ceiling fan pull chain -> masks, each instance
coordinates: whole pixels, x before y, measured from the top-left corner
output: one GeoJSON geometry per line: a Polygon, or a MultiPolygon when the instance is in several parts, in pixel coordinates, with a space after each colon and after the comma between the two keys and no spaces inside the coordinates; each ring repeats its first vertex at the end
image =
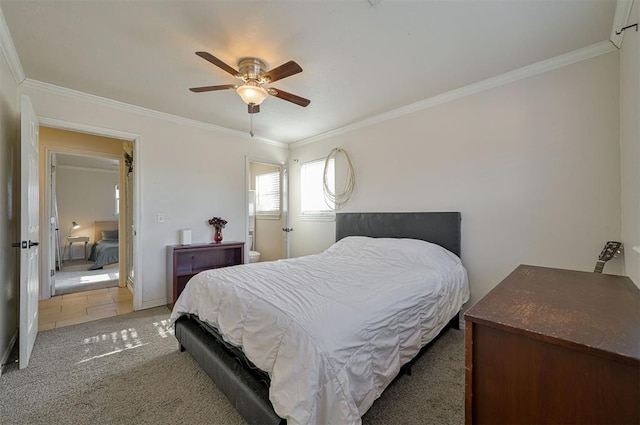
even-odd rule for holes
{"type": "Polygon", "coordinates": [[[253,114],[249,114],[250,118],[250,132],[251,137],[254,137],[253,128],[253,114]]]}

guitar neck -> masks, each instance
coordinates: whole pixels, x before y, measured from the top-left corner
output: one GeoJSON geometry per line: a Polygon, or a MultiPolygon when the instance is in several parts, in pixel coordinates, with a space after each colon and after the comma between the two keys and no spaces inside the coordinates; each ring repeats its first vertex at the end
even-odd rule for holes
{"type": "Polygon", "coordinates": [[[599,260],[597,260],[596,265],[594,271],[594,273],[602,273],[605,263],[605,261],[599,260]]]}

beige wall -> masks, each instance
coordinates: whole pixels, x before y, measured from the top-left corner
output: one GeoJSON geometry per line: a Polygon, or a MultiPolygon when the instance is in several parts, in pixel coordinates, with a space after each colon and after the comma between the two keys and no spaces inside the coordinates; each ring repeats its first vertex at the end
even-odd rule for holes
{"type": "MultiPolygon", "coordinates": [[[[625,245],[624,257],[626,274],[640,287],[640,50],[639,33],[631,29],[625,31],[622,48],[620,52],[620,132],[621,160],[622,210],[622,240],[625,245]]],[[[640,22],[640,5],[635,1],[628,23],[640,22]]]]}
{"type": "MultiPolygon", "coordinates": [[[[334,146],[346,149],[352,157],[356,175],[356,191],[344,211],[460,211],[462,215],[462,259],[469,272],[473,304],[521,263],[591,271],[605,241],[620,238],[620,154],[618,140],[618,53],[614,52],[407,115],[292,149],[291,158],[300,161],[291,166],[291,221],[296,230],[292,235],[293,256],[322,251],[334,240],[334,223],[300,221],[299,163],[326,156],[334,146]]],[[[605,272],[621,272],[620,259],[607,263],[605,272]]],[[[337,164],[337,181],[339,185],[344,167],[337,164]]]]}
{"type": "Polygon", "coordinates": [[[18,139],[19,105],[17,87],[4,55],[0,53],[0,205],[0,363],[5,364],[12,346],[12,341],[16,338],[18,325],[19,289],[19,278],[17,266],[19,260],[18,249],[11,248],[11,243],[18,241],[19,237],[19,206],[20,198],[19,175],[19,144],[18,139]]]}

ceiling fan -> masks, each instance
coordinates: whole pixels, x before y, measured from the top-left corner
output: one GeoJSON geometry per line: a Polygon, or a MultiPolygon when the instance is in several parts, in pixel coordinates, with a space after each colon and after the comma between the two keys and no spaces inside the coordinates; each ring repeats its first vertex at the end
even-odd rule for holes
{"type": "Polygon", "coordinates": [[[248,112],[252,114],[260,112],[260,104],[270,95],[293,103],[305,107],[311,104],[309,100],[273,87],[262,87],[265,85],[302,72],[302,68],[295,61],[290,61],[269,71],[266,70],[266,64],[260,59],[249,57],[240,59],[238,65],[239,71],[207,52],[196,52],[197,55],[222,69],[237,78],[244,82],[240,85],[229,84],[189,88],[189,90],[196,93],[229,89],[235,89],[242,99],[248,106],[248,112]]]}

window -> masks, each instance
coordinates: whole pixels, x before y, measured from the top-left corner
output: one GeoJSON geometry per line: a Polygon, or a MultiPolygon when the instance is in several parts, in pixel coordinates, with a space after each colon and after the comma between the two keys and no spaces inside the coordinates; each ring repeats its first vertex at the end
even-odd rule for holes
{"type": "Polygon", "coordinates": [[[256,215],[269,215],[279,217],[280,213],[280,172],[278,171],[255,175],[256,215]]]}
{"type": "MultiPolygon", "coordinates": [[[[333,204],[326,200],[323,187],[323,182],[326,160],[322,159],[303,163],[301,167],[301,212],[303,217],[314,218],[334,218],[334,211],[333,204]]],[[[335,191],[335,179],[334,160],[332,159],[328,162],[327,177],[327,184],[332,192],[335,191]]]]}

